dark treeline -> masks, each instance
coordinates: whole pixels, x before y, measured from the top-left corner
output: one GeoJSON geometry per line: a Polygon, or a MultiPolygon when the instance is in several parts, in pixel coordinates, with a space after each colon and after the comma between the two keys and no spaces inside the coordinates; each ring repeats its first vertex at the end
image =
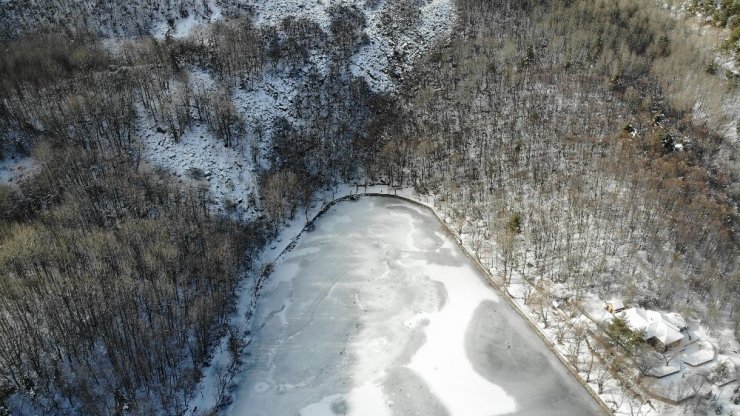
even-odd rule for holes
{"type": "MultiPolygon", "coordinates": [[[[228,332],[227,319],[232,312],[236,285],[251,265],[251,256],[262,247],[269,233],[261,221],[245,224],[212,215],[206,188],[177,186],[167,173],[150,171],[141,160],[135,126],[137,103],[167,123],[188,122],[178,119],[167,88],[176,72],[164,47],[153,41],[128,47],[127,58],[105,54],[94,36],[41,33],[3,45],[11,52],[0,57],[2,80],[0,123],[4,151],[32,153],[37,167],[33,176],[17,184],[0,186],[0,391],[3,399],[15,392],[45,414],[180,414],[207,360],[214,342],[228,332]]],[[[224,122],[216,101],[207,94],[200,117],[211,117],[214,129],[224,122]]]]}
{"type": "Polygon", "coordinates": [[[132,139],[136,114],[135,105],[140,105],[149,117],[169,130],[176,141],[195,122],[205,122],[218,138],[229,146],[239,130],[239,121],[228,93],[221,89],[191,89],[182,68],[182,55],[197,56],[193,60],[204,61],[224,78],[233,71],[245,74],[261,67],[261,57],[253,50],[261,50],[257,32],[249,29],[248,20],[245,28],[222,36],[223,32],[237,27],[236,22],[225,29],[223,24],[216,24],[208,42],[213,48],[182,43],[160,42],[151,38],[123,44],[120,53],[113,55],[102,50],[97,38],[90,35],[61,36],[48,33],[34,34],[8,43],[7,48],[12,52],[0,58],[0,70],[4,76],[0,113],[4,116],[0,127],[14,134],[5,134],[3,142],[5,149],[19,148],[28,150],[33,144],[31,139],[41,134],[48,140],[74,141],[86,148],[133,150],[132,139]],[[245,43],[238,53],[231,50],[236,41],[245,43]]]}
{"type": "Polygon", "coordinates": [[[199,376],[213,342],[222,333],[233,304],[235,287],[246,263],[245,256],[262,246],[260,227],[238,225],[209,215],[204,190],[180,191],[164,175],[134,170],[129,159],[74,148],[52,149],[38,159],[43,166],[33,179],[21,184],[19,190],[4,188],[3,249],[0,255],[0,331],[0,363],[6,383],[29,397],[37,397],[51,413],[116,414],[127,408],[131,413],[152,414],[162,411],[177,413],[185,409],[185,395],[199,376]]]}

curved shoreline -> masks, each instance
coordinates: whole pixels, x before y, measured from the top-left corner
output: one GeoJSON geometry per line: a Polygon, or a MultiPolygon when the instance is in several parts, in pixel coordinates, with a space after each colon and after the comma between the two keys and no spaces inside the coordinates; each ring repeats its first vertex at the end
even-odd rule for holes
{"type": "MultiPolygon", "coordinates": [[[[314,227],[316,221],[332,208],[339,203],[364,197],[394,198],[425,209],[435,217],[441,228],[461,250],[467,259],[472,261],[478,274],[487,281],[488,285],[495,289],[496,294],[504,298],[508,304],[538,336],[548,350],[552,352],[567,371],[587,392],[605,414],[611,414],[609,407],[578,374],[578,372],[554,346],[550,340],[509,295],[505,289],[478,260],[432,206],[417,200],[402,196],[373,192],[362,194],[352,194],[336,198],[324,204],[321,208],[291,240],[273,260],[267,263],[263,273],[261,273],[253,289],[254,303],[260,298],[263,286],[268,282],[272,272],[272,267],[294,248],[303,235],[314,227]]],[[[251,313],[246,317],[251,320],[251,313]]]]}
{"type": "MultiPolygon", "coordinates": [[[[443,228],[458,246],[465,255],[475,266],[480,274],[485,277],[487,281],[509,305],[529,326],[533,330],[546,346],[558,359],[571,375],[587,392],[592,398],[602,409],[606,415],[611,415],[612,411],[609,407],[591,386],[583,380],[578,371],[555,347],[555,345],[524,310],[516,303],[503,285],[495,279],[490,272],[464,243],[454,230],[447,224],[434,207],[420,201],[403,196],[378,193],[368,193],[352,195],[335,200],[342,201],[352,197],[361,196],[395,198],[400,199],[424,208],[431,211],[443,228]]],[[[326,211],[322,211],[319,215],[323,214],[326,211]]]]}

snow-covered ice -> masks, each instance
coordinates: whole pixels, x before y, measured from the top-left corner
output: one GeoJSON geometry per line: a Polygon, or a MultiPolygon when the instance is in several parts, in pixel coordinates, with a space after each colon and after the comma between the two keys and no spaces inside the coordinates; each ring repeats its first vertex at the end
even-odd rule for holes
{"type": "Polygon", "coordinates": [[[448,415],[551,414],[588,415],[601,414],[597,405],[525,323],[487,283],[447,235],[430,211],[399,200],[367,197],[338,204],[317,220],[314,230],[302,234],[295,248],[281,257],[258,302],[252,323],[252,337],[244,357],[234,401],[225,414],[329,416],[334,415],[448,415]]]}

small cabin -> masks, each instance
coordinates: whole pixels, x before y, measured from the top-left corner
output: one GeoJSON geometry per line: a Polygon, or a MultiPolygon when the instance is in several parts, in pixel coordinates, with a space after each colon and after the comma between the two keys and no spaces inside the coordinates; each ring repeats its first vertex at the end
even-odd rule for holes
{"type": "Polygon", "coordinates": [[[616,299],[612,299],[606,303],[606,309],[609,313],[613,314],[624,311],[625,307],[624,303],[620,300],[616,299]]]}

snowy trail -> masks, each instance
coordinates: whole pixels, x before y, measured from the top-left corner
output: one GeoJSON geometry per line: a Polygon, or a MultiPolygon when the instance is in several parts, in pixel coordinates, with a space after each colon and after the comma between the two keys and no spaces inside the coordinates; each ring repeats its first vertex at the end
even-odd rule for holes
{"type": "Polygon", "coordinates": [[[254,316],[252,342],[247,349],[233,404],[224,413],[230,415],[374,416],[395,415],[442,415],[487,416],[509,414],[548,414],[588,415],[601,414],[595,403],[512,309],[492,290],[441,228],[432,213],[409,203],[383,198],[364,198],[335,205],[315,223],[315,229],[302,235],[296,247],[282,258],[261,295],[254,316]]]}

